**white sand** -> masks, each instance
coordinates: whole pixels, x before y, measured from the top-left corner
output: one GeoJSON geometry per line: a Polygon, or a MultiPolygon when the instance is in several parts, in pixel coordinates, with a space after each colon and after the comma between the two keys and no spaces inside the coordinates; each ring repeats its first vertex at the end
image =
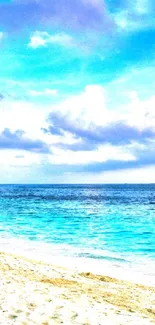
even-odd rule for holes
{"type": "Polygon", "coordinates": [[[114,279],[102,276],[97,276],[90,273],[79,274],[68,269],[58,267],[29,260],[25,258],[15,256],[4,253],[0,253],[0,324],[30,324],[45,325],[60,324],[71,325],[69,324],[98,325],[123,325],[127,324],[144,325],[155,324],[155,288],[148,287],[114,279]]]}

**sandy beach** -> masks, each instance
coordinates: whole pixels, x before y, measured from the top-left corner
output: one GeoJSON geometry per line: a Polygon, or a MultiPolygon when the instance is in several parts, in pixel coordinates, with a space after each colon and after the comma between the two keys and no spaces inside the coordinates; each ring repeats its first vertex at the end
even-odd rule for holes
{"type": "Polygon", "coordinates": [[[96,275],[88,272],[84,273],[73,272],[69,269],[31,260],[26,258],[0,252],[0,324],[34,324],[41,325],[64,324],[68,325],[72,324],[95,325],[109,325],[140,324],[142,325],[155,324],[155,288],[141,285],[137,285],[126,281],[122,281],[102,275],[96,275]]]}

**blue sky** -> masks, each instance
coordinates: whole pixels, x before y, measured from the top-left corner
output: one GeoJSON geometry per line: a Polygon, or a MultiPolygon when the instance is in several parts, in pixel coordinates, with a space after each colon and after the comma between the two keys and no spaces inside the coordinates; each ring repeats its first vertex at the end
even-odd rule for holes
{"type": "Polygon", "coordinates": [[[58,0],[0,0],[0,147],[0,183],[86,183],[155,182],[155,78],[155,2],[151,0],[58,0]]]}

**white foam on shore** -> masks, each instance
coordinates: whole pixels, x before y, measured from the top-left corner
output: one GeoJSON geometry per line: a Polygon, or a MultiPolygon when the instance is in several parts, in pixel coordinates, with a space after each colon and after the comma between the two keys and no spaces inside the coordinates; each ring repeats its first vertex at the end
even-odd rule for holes
{"type": "Polygon", "coordinates": [[[116,254],[105,251],[95,250],[90,252],[103,257],[105,256],[105,259],[92,258],[86,257],[79,257],[79,252],[84,256],[86,252],[86,249],[81,249],[62,244],[57,245],[55,244],[45,243],[41,241],[35,241],[25,240],[25,238],[19,238],[11,237],[7,235],[0,235],[0,250],[7,253],[11,253],[47,263],[52,264],[59,266],[63,266],[73,270],[77,272],[90,272],[98,274],[102,274],[108,276],[117,278],[123,280],[128,280],[136,283],[148,285],[155,286],[155,262],[153,259],[138,257],[131,255],[126,259],[126,256],[117,256],[116,254]],[[107,256],[112,260],[105,260],[107,256]],[[127,261],[121,264],[121,259],[125,261],[127,261]]]}

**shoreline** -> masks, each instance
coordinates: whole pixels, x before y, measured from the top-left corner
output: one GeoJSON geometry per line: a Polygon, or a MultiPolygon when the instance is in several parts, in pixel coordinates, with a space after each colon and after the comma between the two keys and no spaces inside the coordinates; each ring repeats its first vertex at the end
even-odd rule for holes
{"type": "MultiPolygon", "coordinates": [[[[149,286],[155,286],[155,277],[154,262],[153,260],[144,258],[145,257],[130,256],[127,263],[120,263],[120,256],[108,251],[97,252],[97,254],[103,254],[100,256],[106,256],[110,259],[91,258],[84,256],[85,252],[82,252],[84,257],[80,257],[77,253],[81,253],[76,248],[68,245],[55,244],[51,243],[47,243],[40,240],[33,241],[22,238],[18,238],[7,235],[3,235],[0,239],[0,250],[8,254],[14,254],[18,256],[22,256],[29,259],[36,261],[41,261],[46,264],[50,263],[59,266],[68,268],[68,265],[73,272],[86,272],[97,273],[100,269],[100,273],[111,277],[115,276],[117,279],[131,282],[149,286]]],[[[123,255],[123,259],[127,257],[123,255]]]]}
{"type": "Polygon", "coordinates": [[[41,262],[17,255],[0,252],[0,324],[35,324],[39,325],[62,324],[70,325],[71,324],[95,325],[104,324],[138,324],[147,325],[155,323],[155,288],[150,286],[135,284],[129,281],[120,280],[113,277],[105,276],[99,272],[96,274],[89,272],[81,272],[65,267],[57,266],[50,263],[41,262]]]}

